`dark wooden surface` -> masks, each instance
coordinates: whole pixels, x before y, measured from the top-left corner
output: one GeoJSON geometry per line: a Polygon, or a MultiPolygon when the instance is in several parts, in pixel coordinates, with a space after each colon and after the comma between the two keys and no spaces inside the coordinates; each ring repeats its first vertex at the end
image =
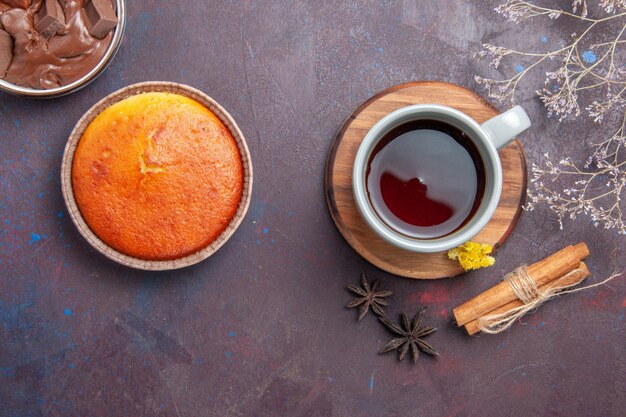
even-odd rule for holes
{"type": "MultiPolygon", "coordinates": [[[[484,41],[532,48],[544,34],[551,45],[561,45],[575,28],[563,20],[533,24],[525,35],[493,12],[494,1],[258,1],[187,2],[129,1],[128,30],[116,60],[96,82],[78,93],[51,101],[33,101],[0,94],[0,416],[441,416],[623,416],[626,409],[624,299],[625,280],[584,293],[557,298],[502,335],[471,338],[448,323],[452,307],[490,286],[519,263],[535,261],[567,244],[585,240],[592,251],[588,263],[597,280],[624,266],[625,238],[593,227],[587,217],[567,222],[561,232],[554,216],[545,210],[523,213],[515,231],[499,252],[495,267],[452,279],[429,282],[397,278],[368,265],[346,243],[333,225],[324,200],[323,171],[331,141],[346,117],[365,100],[382,89],[411,80],[434,79],[476,88],[472,75],[494,73],[471,58],[484,41]],[[165,80],[189,83],[217,99],[237,120],[249,142],[255,166],[255,187],[251,209],[241,228],[215,256],[197,266],[171,273],[144,273],[116,265],[91,249],[71,224],[61,198],[59,172],[62,150],[75,121],[97,100],[123,86],[143,80],[165,80]],[[343,307],[350,297],[343,287],[358,280],[361,270],[382,278],[384,287],[394,290],[389,315],[427,305],[427,322],[441,329],[428,339],[443,355],[437,360],[423,356],[416,366],[376,353],[390,337],[372,316],[357,324],[356,313],[343,307]]],[[[603,137],[600,127],[585,120],[557,124],[532,95],[542,79],[538,76],[520,97],[535,126],[521,137],[530,164],[546,152],[580,159],[587,155],[588,144],[603,137]]]]}

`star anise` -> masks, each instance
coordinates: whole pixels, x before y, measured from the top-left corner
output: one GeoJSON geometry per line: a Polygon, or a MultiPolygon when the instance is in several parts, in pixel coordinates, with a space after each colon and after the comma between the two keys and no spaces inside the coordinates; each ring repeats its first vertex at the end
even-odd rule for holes
{"type": "Polygon", "coordinates": [[[370,308],[379,316],[384,316],[383,307],[388,305],[388,303],[384,298],[392,295],[392,291],[384,290],[378,290],[381,281],[377,278],[371,285],[369,282],[366,274],[362,272],[361,281],[361,286],[349,285],[346,288],[353,293],[359,296],[349,302],[346,306],[348,308],[352,308],[360,306],[358,320],[360,320],[366,315],[370,308]]]}
{"type": "Polygon", "coordinates": [[[392,332],[402,337],[392,339],[389,343],[378,352],[382,354],[397,349],[399,352],[399,360],[403,360],[410,348],[414,364],[417,362],[420,350],[430,355],[439,356],[432,346],[421,339],[436,331],[436,328],[428,327],[420,327],[425,314],[425,308],[421,308],[416,314],[410,323],[407,316],[403,311],[401,314],[401,326],[391,322],[383,317],[379,318],[382,323],[392,332]]]}

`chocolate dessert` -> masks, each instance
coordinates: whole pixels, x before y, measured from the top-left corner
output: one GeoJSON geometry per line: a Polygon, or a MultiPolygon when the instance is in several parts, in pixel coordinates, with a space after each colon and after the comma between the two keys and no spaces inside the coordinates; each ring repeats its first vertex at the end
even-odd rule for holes
{"type": "Polygon", "coordinates": [[[50,89],[70,84],[84,76],[99,63],[106,53],[112,39],[112,34],[118,22],[113,0],[0,0],[0,79],[16,85],[37,89],[50,89]]]}

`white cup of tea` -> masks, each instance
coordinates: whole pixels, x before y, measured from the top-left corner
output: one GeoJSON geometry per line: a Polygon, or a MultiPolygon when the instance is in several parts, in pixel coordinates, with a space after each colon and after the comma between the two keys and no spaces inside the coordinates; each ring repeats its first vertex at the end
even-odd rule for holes
{"type": "Polygon", "coordinates": [[[369,130],[358,149],[353,166],[353,192],[356,204],[364,220],[375,233],[393,245],[412,252],[429,253],[444,251],[460,245],[474,237],[490,220],[498,205],[503,185],[501,164],[498,151],[530,127],[531,123],[525,111],[517,106],[481,124],[462,112],[446,106],[430,104],[419,104],[401,108],[385,116],[369,130]]]}

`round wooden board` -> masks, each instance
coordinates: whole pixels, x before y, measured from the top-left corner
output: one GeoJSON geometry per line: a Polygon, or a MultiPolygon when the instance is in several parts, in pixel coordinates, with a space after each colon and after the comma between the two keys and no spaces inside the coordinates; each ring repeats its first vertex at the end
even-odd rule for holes
{"type": "MultiPolygon", "coordinates": [[[[327,201],[331,215],[340,232],[352,247],[369,262],[388,272],[408,278],[435,279],[455,276],[463,272],[457,262],[449,260],[445,252],[430,254],[418,254],[395,247],[376,235],[363,220],[354,202],[352,190],[352,167],[359,145],[370,128],[383,117],[396,109],[413,104],[441,104],[460,110],[481,123],[498,114],[498,110],[472,91],[449,83],[425,81],[408,83],[393,87],[378,94],[363,104],[349,117],[340,130],[331,148],[327,163],[325,184],[327,201]]],[[[499,152],[503,169],[503,191],[496,211],[491,220],[473,241],[492,244],[495,250],[503,244],[516,224],[521,212],[526,193],[527,177],[525,156],[520,142],[516,140],[499,152]]]]}

